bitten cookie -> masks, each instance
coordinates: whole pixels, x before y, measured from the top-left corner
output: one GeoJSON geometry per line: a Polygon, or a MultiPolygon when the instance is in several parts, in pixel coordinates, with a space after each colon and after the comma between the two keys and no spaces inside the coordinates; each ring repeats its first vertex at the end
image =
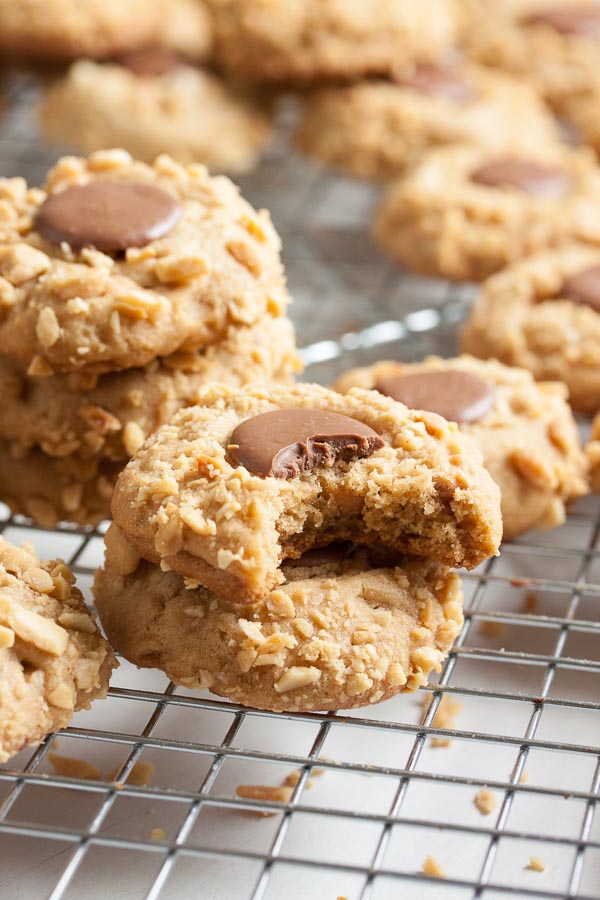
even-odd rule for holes
{"type": "Polygon", "coordinates": [[[75,455],[62,458],[49,456],[38,448],[26,448],[19,442],[12,443],[0,439],[0,501],[5,502],[12,512],[26,516],[44,528],[53,528],[61,521],[67,521],[80,526],[93,526],[110,517],[110,504],[115,483],[123,465],[97,456],[84,459],[75,455]]]}
{"type": "Polygon", "coordinates": [[[0,763],[4,762],[28,745],[41,741],[46,734],[67,726],[76,710],[88,708],[93,700],[106,695],[111,672],[116,666],[114,654],[102,637],[85,605],[80,591],[74,586],[75,577],[61,560],[41,562],[31,547],[19,549],[0,537],[0,763]]]}
{"type": "Polygon", "coordinates": [[[600,250],[580,245],[541,254],[517,263],[498,273],[486,281],[476,299],[462,334],[462,349],[481,358],[495,358],[507,364],[529,369],[537,380],[560,380],[568,386],[571,406],[580,411],[592,413],[600,408],[600,250]]]}
{"type": "Polygon", "coordinates": [[[561,112],[563,100],[576,91],[587,88],[597,81],[600,58],[600,8],[594,0],[505,0],[486,6],[484,16],[471,6],[471,15],[466,16],[463,32],[463,43],[466,54],[484,64],[500,68],[531,80],[545,97],[561,112]]]}
{"type": "Polygon", "coordinates": [[[159,41],[162,27],[166,19],[169,4],[163,0],[153,0],[152,4],[144,0],[85,0],[79,3],[72,0],[0,0],[0,52],[12,59],[38,61],[59,61],[83,56],[99,58],[159,41]]]}
{"type": "Polygon", "coordinates": [[[122,147],[138,159],[150,163],[161,153],[166,153],[181,163],[201,162],[214,171],[242,172],[254,167],[270,135],[269,116],[254,105],[235,94],[233,90],[211,73],[191,66],[175,55],[157,49],[129,55],[107,65],[81,59],[48,90],[40,112],[43,131],[49,139],[87,154],[105,147],[122,147]]]}
{"type": "Polygon", "coordinates": [[[280,563],[283,558],[296,558],[313,547],[344,539],[364,544],[383,543],[405,553],[430,558],[448,565],[474,566],[497,551],[501,530],[498,489],[482,466],[480,453],[451,425],[435,415],[412,411],[377,393],[354,390],[343,396],[317,385],[301,384],[292,387],[231,390],[224,387],[207,388],[198,406],[184,410],[149,439],[120,476],[113,499],[112,515],[140,556],[177,571],[235,602],[241,592],[248,602],[260,600],[281,581],[280,563]]]}
{"type": "Polygon", "coordinates": [[[532,88],[506,75],[467,63],[441,64],[421,63],[396,72],[392,81],[366,81],[351,85],[320,90],[311,97],[296,136],[299,148],[323,162],[355,176],[370,178],[388,178],[401,173],[430,149],[455,143],[473,143],[494,152],[536,152],[538,147],[559,142],[558,129],[552,117],[532,88]]]}
{"type": "Polygon", "coordinates": [[[501,491],[504,538],[508,539],[532,528],[551,528],[564,523],[567,503],[587,492],[587,467],[576,424],[566,400],[567,388],[559,382],[535,382],[529,372],[492,362],[482,362],[467,355],[452,359],[428,358],[421,363],[380,362],[368,368],[352,370],[340,378],[335,387],[343,393],[353,387],[377,390],[414,408],[428,409],[458,423],[462,432],[468,435],[482,452],[484,464],[501,491]]]}
{"type": "Polygon", "coordinates": [[[374,222],[374,235],[383,250],[409,269],[421,274],[461,280],[481,280],[509,263],[538,251],[556,247],[577,240],[600,245],[600,172],[589,151],[546,146],[527,156],[495,156],[480,148],[459,146],[432,152],[387,190],[374,222]]]}
{"type": "Polygon", "coordinates": [[[205,689],[244,705],[279,711],[322,710],[354,707],[382,701],[402,691],[415,690],[427,681],[427,674],[440,666],[462,626],[462,591],[458,575],[430,560],[371,560],[366,548],[327,547],[282,567],[283,584],[257,606],[226,602],[203,588],[189,588],[181,576],[138,559],[113,524],[107,536],[107,562],[96,574],[94,592],[101,621],[117,650],[137,666],[162,668],[173,681],[188,688],[205,689]]]}
{"type": "Polygon", "coordinates": [[[8,358],[0,355],[0,389],[3,401],[0,407],[0,439],[25,446],[37,445],[49,456],[62,458],[75,454],[83,458],[98,457],[118,461],[127,460],[137,451],[147,436],[167,422],[178,409],[194,403],[201,389],[212,382],[235,386],[290,381],[300,367],[291,323],[286,317],[267,317],[251,326],[232,328],[221,342],[194,353],[179,353],[153,361],[145,367],[102,375],[66,374],[43,378],[27,376],[8,358]]]}
{"type": "Polygon", "coordinates": [[[218,62],[233,73],[258,80],[277,81],[315,81],[326,78],[349,79],[371,74],[386,74],[398,66],[416,59],[437,59],[453,42],[457,33],[456,13],[453,3],[448,0],[372,0],[368,4],[361,0],[211,0],[214,17],[216,56],[218,62]]]}
{"type": "Polygon", "coordinates": [[[0,343],[4,354],[12,357],[33,376],[72,371],[103,372],[144,365],[157,356],[218,342],[232,324],[252,324],[267,313],[280,314],[289,302],[279,255],[280,243],[267,212],[255,212],[226,177],[210,178],[202,165],[182,166],[162,155],[150,166],[135,161],[123,150],[94,152],[88,159],[71,157],[62,158],[50,172],[44,190],[28,189],[22,178],[0,180],[0,196],[4,212],[0,229],[0,343]]]}

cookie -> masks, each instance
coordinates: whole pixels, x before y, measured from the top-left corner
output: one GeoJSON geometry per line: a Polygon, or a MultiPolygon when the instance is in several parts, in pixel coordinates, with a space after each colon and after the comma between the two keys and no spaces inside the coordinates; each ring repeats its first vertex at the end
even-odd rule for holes
{"type": "Polygon", "coordinates": [[[593,413],[600,408],[600,250],[582,245],[574,245],[550,252],[543,253],[517,263],[496,274],[484,283],[462,331],[461,344],[463,350],[483,359],[495,358],[506,364],[529,369],[537,380],[556,380],[564,382],[568,387],[571,406],[581,412],[593,413]]]}
{"type": "Polygon", "coordinates": [[[144,0],[86,0],[80,3],[69,0],[0,0],[0,53],[15,60],[48,61],[61,61],[82,56],[99,58],[159,41],[162,27],[168,17],[168,3],[159,0],[149,3],[144,0]]]}
{"type": "Polygon", "coordinates": [[[50,171],[44,190],[28,189],[22,178],[0,180],[0,197],[4,213],[0,227],[0,347],[29,374],[39,376],[71,371],[104,372],[140,366],[184,347],[188,351],[220,340],[232,324],[252,324],[268,313],[276,315],[284,311],[288,298],[281,264],[279,239],[266,212],[256,212],[239,194],[234,185],[224,177],[210,178],[202,165],[181,166],[166,156],[158,157],[152,166],[136,162],[124,150],[100,151],[86,158],[65,157],[50,171]]]}
{"type": "Polygon", "coordinates": [[[342,557],[332,547],[282,568],[283,583],[257,606],[237,601],[232,605],[201,587],[187,587],[182,576],[137,559],[113,525],[107,536],[107,562],[96,574],[94,589],[96,603],[103,626],[117,650],[137,666],[163,669],[173,681],[188,688],[205,689],[243,705],[278,711],[326,710],[355,707],[382,701],[402,691],[417,690],[433,669],[438,670],[462,626],[462,593],[459,576],[431,560],[398,559],[383,565],[371,560],[363,547],[342,557]]]}
{"type": "Polygon", "coordinates": [[[453,3],[447,0],[385,0],[298,0],[211,0],[215,33],[215,56],[222,66],[237,75],[257,80],[276,82],[307,82],[325,79],[350,79],[373,74],[386,74],[398,66],[418,58],[436,60],[453,42],[457,33],[457,17],[453,3]]]}
{"type": "Polygon", "coordinates": [[[600,59],[600,9],[592,0],[516,0],[489,5],[484,16],[476,14],[469,16],[462,37],[465,52],[472,58],[486,65],[498,67],[530,80],[560,113],[564,100],[577,91],[588,88],[596,82],[600,59]]]}
{"type": "Polygon", "coordinates": [[[112,502],[113,518],[142,558],[171,568],[234,602],[241,592],[248,602],[260,600],[282,580],[279,565],[282,558],[296,558],[313,547],[343,539],[365,544],[384,543],[406,554],[429,557],[447,565],[474,566],[496,552],[501,532],[498,489],[482,466],[480,453],[452,426],[437,416],[414,412],[374,392],[351,391],[345,397],[317,385],[301,384],[291,387],[230,389],[218,386],[206,390],[196,406],[182,411],[151,437],[124,470],[118,482],[112,502]]]}
{"type": "Polygon", "coordinates": [[[598,123],[597,110],[600,103],[600,86],[596,81],[586,89],[573,93],[564,100],[561,110],[561,116],[567,127],[573,131],[576,140],[592,148],[597,158],[600,158],[600,127],[598,123]]]}
{"type": "Polygon", "coordinates": [[[0,536],[0,764],[28,746],[40,742],[46,735],[67,725],[77,710],[90,708],[92,700],[106,696],[111,672],[117,665],[113,652],[99,632],[68,567],[60,560],[41,562],[32,547],[17,548],[0,536]]]}
{"type": "Polygon", "coordinates": [[[335,387],[343,393],[353,387],[377,390],[414,408],[423,408],[457,422],[462,432],[470,437],[482,453],[484,464],[501,491],[504,539],[508,539],[532,528],[552,528],[564,523],[566,515],[566,504],[587,492],[587,467],[576,424],[566,400],[567,388],[560,382],[535,382],[529,372],[492,361],[483,362],[467,355],[452,359],[429,358],[413,365],[385,360],[368,368],[352,370],[340,378],[335,387]]]}
{"type": "Polygon", "coordinates": [[[354,176],[368,178],[389,178],[401,173],[429,149],[456,143],[473,143],[495,153],[537,151],[537,147],[559,142],[559,134],[554,120],[532,88],[504,74],[466,63],[430,64],[416,64],[396,73],[393,81],[377,80],[323,89],[311,96],[296,136],[299,148],[316,159],[354,176]]]}
{"type": "Polygon", "coordinates": [[[471,146],[458,146],[433,151],[387,189],[374,221],[374,235],[381,248],[410,270],[425,275],[460,280],[482,280],[509,263],[535,252],[557,247],[576,240],[600,245],[600,172],[589,151],[545,146],[529,156],[495,156],[483,149],[471,146]]]}
{"type": "Polygon", "coordinates": [[[0,410],[0,439],[20,443],[26,446],[37,445],[48,455],[61,458],[72,455],[106,458],[115,461],[125,461],[133,455],[150,433],[167,422],[180,407],[194,403],[199,391],[211,381],[235,386],[251,383],[289,382],[301,366],[295,348],[293,327],[287,318],[266,316],[260,323],[230,329],[226,337],[217,344],[193,353],[179,353],[150,362],[146,367],[101,375],[66,374],[40,378],[24,375],[13,361],[0,355],[0,390],[3,400],[0,410]]]}
{"type": "Polygon", "coordinates": [[[150,163],[161,153],[166,153],[181,163],[203,162],[211,171],[245,172],[255,165],[270,135],[269,116],[257,106],[243,99],[215,75],[187,64],[178,56],[158,49],[129,55],[107,65],[81,59],[48,90],[40,111],[42,130],[48,139],[88,154],[105,147],[122,147],[138,159],[150,163]]]}
{"type": "Polygon", "coordinates": [[[17,442],[0,440],[0,500],[10,508],[11,512],[28,517],[43,528],[54,528],[60,522],[70,522],[80,526],[93,526],[110,517],[110,505],[115,482],[124,465],[97,456],[86,459],[73,455],[62,458],[51,457],[38,448],[27,448],[17,442]]]}

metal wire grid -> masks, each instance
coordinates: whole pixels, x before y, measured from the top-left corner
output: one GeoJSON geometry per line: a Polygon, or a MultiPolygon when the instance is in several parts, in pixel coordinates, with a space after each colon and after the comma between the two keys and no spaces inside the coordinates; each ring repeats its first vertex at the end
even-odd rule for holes
{"type": "MultiPolygon", "coordinates": [[[[411,696],[345,714],[268,714],[176,688],[157,672],[138,673],[125,663],[116,675],[108,699],[76,717],[71,727],[0,767],[0,897],[113,897],[300,898],[484,897],[597,898],[600,893],[600,824],[595,813],[600,791],[600,644],[600,503],[590,498],[579,504],[565,527],[546,535],[531,534],[503,548],[502,555],[465,577],[466,624],[437,681],[419,693],[433,698],[425,714],[411,696]],[[236,783],[279,784],[283,775],[296,768],[301,772],[288,803],[246,800],[234,794],[236,783]],[[89,781],[56,775],[49,763],[59,741],[59,753],[97,763],[105,780],[89,781]],[[454,724],[443,728],[432,725],[443,697],[450,695],[464,704],[454,724]],[[486,819],[471,804],[476,790],[492,789],[500,804],[486,819]],[[155,779],[146,787],[126,781],[139,760],[156,762],[155,779]],[[417,873],[426,853],[432,853],[449,874],[444,883],[417,873]],[[549,866],[544,874],[525,870],[530,855],[540,856],[549,866]],[[162,826],[165,835],[150,839],[151,826],[162,826]],[[451,747],[435,748],[440,737],[452,740],[451,747]],[[315,781],[315,767],[326,773],[315,781]]],[[[469,298],[442,285],[409,279],[382,260],[371,247],[364,228],[375,198],[372,190],[324,175],[292,155],[280,144],[243,188],[250,198],[271,208],[284,239],[297,322],[310,377],[325,381],[344,368],[383,356],[414,359],[428,352],[452,353],[454,329],[469,298]]],[[[3,510],[0,531],[13,542],[32,539],[43,555],[65,557],[86,588],[101,557],[102,532],[63,527],[49,533],[3,510]]],[[[0,162],[4,173],[39,178],[54,152],[32,140],[27,91],[0,130],[0,162]]]]}

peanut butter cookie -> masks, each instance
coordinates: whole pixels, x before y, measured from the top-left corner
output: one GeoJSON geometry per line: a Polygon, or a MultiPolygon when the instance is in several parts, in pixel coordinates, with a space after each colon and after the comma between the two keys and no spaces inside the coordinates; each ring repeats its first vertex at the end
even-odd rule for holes
{"type": "Polygon", "coordinates": [[[0,536],[0,762],[4,762],[27,746],[41,741],[48,733],[65,727],[77,710],[88,708],[93,700],[106,695],[111,671],[116,665],[114,654],[99,632],[68,567],[59,560],[41,562],[31,547],[19,549],[0,536]]]}
{"type": "Polygon", "coordinates": [[[201,162],[214,171],[242,172],[254,167],[270,134],[269,117],[264,111],[234,93],[232,89],[211,73],[186,64],[179,56],[159,50],[126,55],[115,62],[101,64],[88,60],[80,60],[48,90],[40,112],[43,131],[50,140],[88,154],[105,147],[122,147],[138,159],[150,163],[161,153],[166,153],[181,163],[201,162]]]}
{"type": "Polygon", "coordinates": [[[418,273],[460,280],[481,280],[509,263],[536,252],[560,246],[578,240],[600,245],[600,171],[589,151],[567,149],[555,145],[540,147],[534,154],[494,156],[482,148],[461,146],[433,151],[388,188],[375,219],[374,235],[381,247],[407,268],[418,273]]]}
{"type": "Polygon", "coordinates": [[[462,333],[462,349],[481,358],[495,358],[506,364],[529,369],[537,380],[555,380],[564,382],[568,387],[571,406],[582,412],[594,413],[600,406],[600,249],[579,245],[574,245],[562,249],[540,254],[515,264],[489,278],[483,285],[462,333]]]}
{"type": "Polygon", "coordinates": [[[469,436],[481,451],[485,466],[501,490],[504,537],[508,539],[532,528],[550,528],[564,523],[566,504],[587,492],[587,467],[576,424],[566,400],[567,388],[560,382],[535,382],[529,372],[491,361],[483,362],[466,355],[453,359],[427,358],[422,363],[406,364],[391,361],[381,362],[368,368],[351,370],[337,382],[336,388],[343,392],[355,387],[377,390],[414,408],[430,410],[458,423],[462,432],[469,436]]]}
{"type": "Polygon", "coordinates": [[[498,489],[482,466],[480,452],[458,432],[457,426],[429,413],[415,412],[375,392],[352,390],[345,397],[317,385],[302,384],[291,387],[232,390],[224,387],[207,388],[196,406],[182,411],[148,440],[121,474],[112,503],[113,517],[137,552],[151,562],[171,568],[234,602],[241,595],[257,602],[281,581],[280,559],[295,558],[311,548],[342,539],[365,544],[384,543],[404,553],[431,558],[444,564],[472,567],[497,551],[501,529],[498,489]]]}
{"type": "Polygon", "coordinates": [[[216,55],[218,62],[233,73],[258,80],[277,81],[314,81],[326,78],[351,79],[370,74],[386,74],[398,66],[416,59],[437,59],[453,43],[457,33],[457,17],[453,2],[446,0],[370,0],[290,0],[209,0],[214,16],[216,55]]]}
{"type": "Polygon", "coordinates": [[[420,63],[395,72],[393,80],[366,81],[317,91],[310,99],[296,137],[299,148],[319,160],[357,177],[372,178],[388,178],[398,175],[430,149],[455,143],[473,143],[495,153],[536,151],[538,147],[559,142],[558,128],[548,110],[531,87],[505,74],[466,63],[440,64],[420,63]]]}
{"type": "Polygon", "coordinates": [[[288,300],[279,253],[280,242],[267,212],[255,212],[226,177],[210,178],[202,165],[181,166],[163,155],[150,166],[135,161],[124,150],[94,152],[89,158],[66,157],[50,171],[44,190],[28,189],[22,178],[0,180],[0,198],[4,212],[0,229],[0,342],[4,354],[16,360],[32,376],[47,376],[56,372],[104,372],[144,365],[156,357],[217,342],[232,324],[252,324],[269,312],[276,315],[284,311],[288,300]]]}
{"type": "Polygon", "coordinates": [[[117,650],[137,666],[162,668],[173,681],[188,688],[205,689],[243,705],[279,711],[323,710],[354,707],[375,703],[426,683],[429,672],[440,667],[462,625],[462,592],[459,577],[442,565],[428,560],[372,558],[368,549],[331,547],[309,553],[292,565],[282,564],[282,585],[269,593],[260,605],[226,602],[202,587],[192,587],[181,576],[140,560],[113,524],[107,536],[107,558],[105,566],[97,572],[94,591],[101,621],[117,650]]]}
{"type": "Polygon", "coordinates": [[[586,446],[586,454],[590,468],[590,481],[592,490],[597,493],[600,492],[600,414],[594,417],[589,441],[586,446]]]}

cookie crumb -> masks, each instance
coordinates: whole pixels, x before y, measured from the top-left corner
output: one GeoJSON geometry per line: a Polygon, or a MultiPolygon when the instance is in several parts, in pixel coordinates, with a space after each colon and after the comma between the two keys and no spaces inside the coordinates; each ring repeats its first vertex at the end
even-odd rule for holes
{"type": "MultiPolygon", "coordinates": [[[[456,700],[450,694],[444,694],[433,719],[432,726],[436,728],[450,729],[454,727],[456,718],[463,709],[463,704],[456,700]]],[[[450,738],[444,737],[432,737],[429,745],[433,748],[440,748],[450,746],[452,742],[450,738]]],[[[423,712],[425,715],[433,699],[433,695],[426,695],[423,702],[423,712]]]]}
{"type": "Polygon", "coordinates": [[[528,783],[529,781],[529,774],[527,770],[523,770],[519,779],[519,783],[524,784],[528,783]]]}
{"type": "Polygon", "coordinates": [[[48,756],[49,761],[53,768],[56,775],[85,780],[102,780],[101,772],[96,767],[84,760],[60,755],[49,751],[48,756]]]}
{"type": "Polygon", "coordinates": [[[149,836],[151,841],[163,841],[165,838],[165,832],[163,828],[159,827],[154,827],[151,831],[149,836]]]}
{"type": "Polygon", "coordinates": [[[532,871],[539,872],[544,872],[547,867],[546,865],[539,857],[531,856],[528,864],[525,868],[532,871]]]}
{"type": "Polygon", "coordinates": [[[495,810],[498,804],[497,796],[491,791],[486,789],[481,789],[475,796],[473,803],[482,815],[488,815],[495,810]]]}
{"type": "Polygon", "coordinates": [[[506,623],[497,621],[487,620],[483,620],[479,622],[479,627],[478,629],[481,634],[491,638],[501,637],[505,635],[507,631],[507,627],[506,623]]]}
{"type": "Polygon", "coordinates": [[[528,591],[525,595],[523,601],[523,612],[527,614],[533,614],[538,611],[540,603],[540,598],[538,593],[534,591],[528,591]]]}
{"type": "MultiPolygon", "coordinates": [[[[248,785],[241,784],[236,787],[236,796],[244,799],[285,803],[289,802],[293,793],[293,788],[288,786],[248,785]]],[[[248,810],[247,812],[259,817],[270,817],[278,814],[277,812],[266,810],[248,810]]]]}
{"type": "MultiPolygon", "coordinates": [[[[126,780],[127,785],[145,787],[150,784],[155,771],[155,766],[150,762],[140,761],[135,764],[126,780]]],[[[115,777],[120,770],[120,766],[109,775],[109,780],[114,781],[115,777]]]]}
{"type": "Polygon", "coordinates": [[[447,875],[433,855],[427,855],[423,863],[421,869],[422,872],[432,877],[443,879],[447,878],[447,875]]]}

